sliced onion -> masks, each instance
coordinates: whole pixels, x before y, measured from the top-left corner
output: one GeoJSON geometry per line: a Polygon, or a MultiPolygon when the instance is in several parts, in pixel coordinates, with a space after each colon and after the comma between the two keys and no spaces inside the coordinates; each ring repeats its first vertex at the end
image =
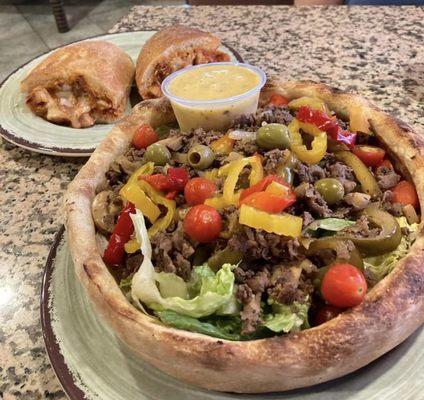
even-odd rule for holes
{"type": "Polygon", "coordinates": [[[256,132],[245,131],[241,130],[234,130],[230,132],[228,136],[232,139],[235,140],[243,140],[252,141],[256,140],[256,132]]]}

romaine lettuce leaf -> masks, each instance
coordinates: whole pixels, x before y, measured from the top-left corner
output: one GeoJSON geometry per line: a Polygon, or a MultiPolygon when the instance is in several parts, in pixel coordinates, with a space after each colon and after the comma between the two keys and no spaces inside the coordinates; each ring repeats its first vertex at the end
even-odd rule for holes
{"type": "MultiPolygon", "coordinates": [[[[174,296],[170,297],[164,297],[160,290],[160,282],[173,280],[163,275],[158,278],[159,274],[155,272],[151,259],[152,252],[151,245],[147,232],[143,215],[138,209],[136,213],[131,215],[135,230],[137,239],[141,245],[141,251],[143,255],[143,262],[139,269],[135,274],[132,281],[131,295],[133,299],[140,307],[144,311],[143,304],[156,311],[171,310],[180,314],[198,318],[212,314],[232,300],[234,285],[234,275],[232,271],[234,267],[229,264],[225,264],[216,274],[206,265],[195,267],[195,276],[191,284],[187,286],[187,292],[182,287],[182,282],[178,281],[178,293],[190,294],[190,298],[174,296]],[[157,284],[159,281],[159,288],[157,284]]],[[[169,288],[166,294],[170,294],[169,288]]]]}
{"type": "Polygon", "coordinates": [[[240,321],[236,318],[226,318],[226,321],[220,320],[218,324],[216,320],[207,321],[209,320],[201,321],[199,319],[179,314],[173,311],[166,310],[164,311],[156,311],[155,313],[163,323],[179,329],[205,334],[211,336],[228,340],[241,340],[240,329],[240,321]]]}
{"type": "Polygon", "coordinates": [[[275,302],[272,305],[273,313],[264,315],[263,318],[263,325],[267,328],[274,332],[282,332],[286,333],[291,332],[298,331],[302,328],[309,328],[308,317],[309,302],[303,304],[295,301],[292,305],[285,305],[275,302]]]}
{"type": "Polygon", "coordinates": [[[397,249],[393,250],[393,251],[379,256],[364,258],[364,266],[368,283],[372,286],[376,284],[392,271],[396,266],[399,260],[406,256],[411,246],[415,240],[418,230],[419,225],[415,223],[410,225],[407,221],[405,217],[396,218],[401,228],[407,227],[410,233],[407,235],[403,235],[400,243],[397,249]]]}

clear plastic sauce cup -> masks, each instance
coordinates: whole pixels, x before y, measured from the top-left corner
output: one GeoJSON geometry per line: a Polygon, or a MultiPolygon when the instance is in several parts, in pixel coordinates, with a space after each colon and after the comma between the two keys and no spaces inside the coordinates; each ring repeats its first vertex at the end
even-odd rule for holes
{"type": "Polygon", "coordinates": [[[162,92],[170,101],[181,130],[186,131],[198,128],[202,128],[206,130],[224,130],[229,127],[232,121],[237,117],[244,114],[252,114],[257,110],[260,91],[266,81],[266,74],[260,69],[248,64],[227,62],[225,63],[212,63],[193,66],[175,72],[167,77],[162,83],[162,92]],[[178,90],[174,90],[177,82],[185,85],[178,90]],[[184,93],[184,95],[177,96],[175,92],[184,93]],[[205,97],[202,93],[202,86],[205,90],[205,97]],[[230,96],[224,97],[225,93],[230,93],[230,96]],[[181,75],[189,73],[186,77],[181,75]],[[243,74],[247,80],[243,80],[243,74]]]}

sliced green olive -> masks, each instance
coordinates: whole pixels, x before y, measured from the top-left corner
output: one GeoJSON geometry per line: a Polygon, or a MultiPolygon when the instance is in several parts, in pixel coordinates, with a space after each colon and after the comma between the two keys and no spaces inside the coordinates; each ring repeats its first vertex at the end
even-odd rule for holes
{"type": "Polygon", "coordinates": [[[343,198],[345,193],[343,185],[337,179],[331,178],[324,178],[317,181],[314,185],[316,189],[322,196],[326,202],[330,205],[336,204],[338,202],[343,198]]]}
{"type": "Polygon", "coordinates": [[[201,170],[205,169],[211,166],[215,158],[215,155],[211,148],[207,146],[198,144],[194,146],[189,150],[188,155],[188,162],[193,168],[201,170]]]}
{"type": "Polygon", "coordinates": [[[285,149],[290,147],[290,141],[288,127],[282,124],[272,123],[266,125],[259,128],[257,132],[256,141],[259,147],[269,150],[278,148],[281,149],[285,149]]]}
{"type": "Polygon", "coordinates": [[[159,143],[155,143],[149,146],[148,146],[143,156],[145,161],[151,161],[155,163],[156,165],[163,166],[167,164],[171,159],[171,154],[167,147],[164,145],[159,143]]]}

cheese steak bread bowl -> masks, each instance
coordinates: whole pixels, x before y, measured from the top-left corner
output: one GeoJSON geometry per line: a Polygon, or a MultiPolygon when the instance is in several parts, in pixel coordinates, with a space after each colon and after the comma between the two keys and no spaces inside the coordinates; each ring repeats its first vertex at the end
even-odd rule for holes
{"type": "Polygon", "coordinates": [[[96,123],[111,123],[117,121],[124,114],[134,74],[134,66],[132,60],[122,49],[111,43],[98,40],[92,40],[66,46],[55,51],[34,68],[21,83],[21,91],[26,94],[26,103],[33,113],[51,122],[79,128],[89,127],[96,123]]]}
{"type": "Polygon", "coordinates": [[[172,376],[207,389],[244,393],[281,391],[308,386],[340,377],[368,364],[403,341],[424,322],[424,244],[419,218],[424,190],[423,139],[408,126],[385,113],[361,97],[309,81],[288,82],[272,79],[262,88],[259,110],[253,115],[239,117],[225,132],[183,131],[168,127],[176,121],[167,98],[143,101],[103,141],[69,187],[66,196],[66,224],[77,275],[99,311],[128,346],[142,358],[172,376]]]}
{"type": "Polygon", "coordinates": [[[148,40],[141,50],[136,65],[136,82],[140,94],[143,99],[157,98],[162,96],[161,83],[167,76],[176,71],[188,66],[214,62],[229,61],[229,55],[223,52],[218,49],[221,43],[219,39],[211,34],[194,28],[180,25],[175,25],[166,28],[158,32],[148,40]]]}

